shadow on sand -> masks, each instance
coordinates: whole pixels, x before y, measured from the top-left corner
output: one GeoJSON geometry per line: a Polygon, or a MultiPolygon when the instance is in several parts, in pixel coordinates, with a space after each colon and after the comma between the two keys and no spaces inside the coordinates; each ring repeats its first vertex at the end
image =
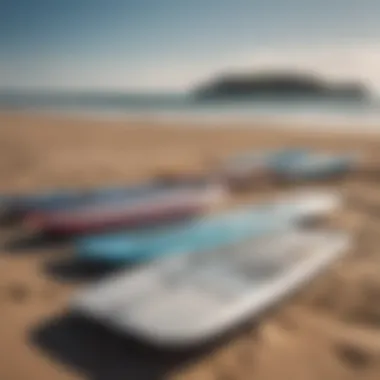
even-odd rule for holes
{"type": "Polygon", "coordinates": [[[138,342],[134,339],[123,334],[117,334],[100,325],[74,314],[68,314],[54,319],[32,331],[30,338],[33,344],[53,358],[84,375],[86,380],[123,380],[127,379],[140,380],[151,380],[162,379],[177,370],[198,360],[219,347],[238,334],[242,334],[248,327],[252,332],[252,323],[209,344],[198,348],[184,351],[165,351],[156,349],[138,342]]]}
{"type": "Polygon", "coordinates": [[[59,237],[40,234],[34,234],[32,235],[20,235],[13,238],[7,241],[3,244],[3,248],[10,254],[31,254],[38,250],[38,251],[52,249],[59,249],[64,247],[68,245],[70,239],[59,237]]]}
{"type": "MultiPolygon", "coordinates": [[[[103,263],[90,263],[79,260],[74,257],[69,257],[71,258],[60,259],[47,262],[44,265],[44,271],[48,276],[52,277],[56,280],[65,282],[76,281],[98,280],[108,275],[124,269],[125,271],[126,267],[107,265],[103,263]]],[[[131,265],[129,268],[134,268],[131,265]]]]}
{"type": "Polygon", "coordinates": [[[7,210],[1,209],[1,202],[0,205],[0,227],[15,227],[20,220],[20,216],[11,211],[7,210]]]}

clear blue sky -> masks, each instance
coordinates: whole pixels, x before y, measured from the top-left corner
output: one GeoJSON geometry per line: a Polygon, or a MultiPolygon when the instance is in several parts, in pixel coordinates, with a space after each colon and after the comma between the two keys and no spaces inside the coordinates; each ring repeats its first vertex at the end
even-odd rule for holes
{"type": "Polygon", "coordinates": [[[281,60],[294,49],[327,46],[344,42],[358,46],[365,44],[365,54],[370,54],[372,62],[380,45],[380,0],[374,0],[146,0],[0,0],[0,86],[17,87],[114,88],[120,89],[181,88],[216,71],[243,64],[247,69],[262,57],[266,57],[263,62],[281,60]]]}

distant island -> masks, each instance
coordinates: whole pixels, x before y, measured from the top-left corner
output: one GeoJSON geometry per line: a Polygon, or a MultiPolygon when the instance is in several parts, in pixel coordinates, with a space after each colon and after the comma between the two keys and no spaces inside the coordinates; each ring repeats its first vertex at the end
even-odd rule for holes
{"type": "Polygon", "coordinates": [[[352,99],[359,100],[368,98],[369,94],[368,90],[363,84],[354,82],[336,83],[324,80],[312,74],[306,75],[287,73],[267,73],[263,74],[230,74],[222,75],[211,81],[196,88],[194,92],[195,97],[202,100],[213,99],[257,97],[285,98],[296,99],[301,97],[322,98],[352,99]]]}

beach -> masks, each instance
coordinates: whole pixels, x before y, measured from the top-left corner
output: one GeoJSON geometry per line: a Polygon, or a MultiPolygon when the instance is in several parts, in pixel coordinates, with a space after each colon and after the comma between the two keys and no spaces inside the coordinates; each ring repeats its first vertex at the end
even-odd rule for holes
{"type": "MultiPolygon", "coordinates": [[[[24,232],[11,227],[1,227],[0,285],[0,380],[65,380],[174,379],[225,380],[243,379],[268,380],[281,378],[291,380],[332,379],[380,379],[380,279],[379,275],[380,213],[380,176],[375,172],[380,163],[380,134],[360,134],[360,125],[356,128],[358,134],[305,128],[289,129],[252,123],[251,129],[237,123],[221,128],[183,128],[179,125],[159,123],[141,118],[137,121],[96,119],[33,113],[0,112],[0,188],[2,193],[23,193],[54,188],[90,188],[95,186],[130,183],[171,171],[195,174],[206,173],[219,160],[233,153],[254,149],[302,146],[321,149],[329,152],[358,151],[365,153],[371,170],[360,176],[354,175],[322,186],[340,190],[347,198],[344,210],[333,222],[353,234],[353,246],[346,256],[310,284],[224,343],[208,351],[180,357],[154,355],[100,329],[89,327],[67,314],[66,304],[75,290],[102,274],[98,267],[89,272],[73,267],[69,245],[20,244],[24,232]],[[15,247],[8,242],[19,242],[15,247]]],[[[268,196],[268,188],[258,186],[247,197],[268,196]]]]}

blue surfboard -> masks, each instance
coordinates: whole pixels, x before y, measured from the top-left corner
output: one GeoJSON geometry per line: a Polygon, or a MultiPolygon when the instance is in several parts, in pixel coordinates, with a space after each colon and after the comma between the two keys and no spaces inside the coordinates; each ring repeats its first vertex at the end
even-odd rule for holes
{"type": "Polygon", "coordinates": [[[353,168],[357,160],[356,155],[332,155],[321,153],[312,150],[297,148],[292,149],[276,150],[260,152],[250,152],[238,155],[227,161],[227,166],[233,169],[240,170],[243,168],[247,169],[258,164],[264,167],[275,175],[280,178],[293,179],[303,179],[308,180],[329,178],[337,175],[346,173],[353,168]]]}
{"type": "Polygon", "coordinates": [[[302,160],[298,160],[283,162],[273,169],[277,176],[290,180],[295,180],[299,179],[308,180],[316,180],[325,179],[340,175],[349,172],[355,165],[356,161],[356,157],[349,155],[337,155],[315,154],[306,155],[302,160]]]}
{"type": "Polygon", "coordinates": [[[259,150],[255,150],[248,152],[240,153],[229,158],[224,162],[228,165],[247,165],[257,163],[261,163],[267,165],[274,165],[279,164],[283,162],[298,160],[302,157],[306,155],[310,154],[310,150],[299,148],[295,148],[291,149],[285,149],[259,150]]]}
{"type": "Polygon", "coordinates": [[[257,204],[216,215],[209,216],[177,226],[139,232],[120,233],[86,237],[76,240],[74,244],[77,257],[84,260],[106,262],[114,264],[119,264],[142,261],[165,255],[176,254],[191,251],[205,250],[217,248],[227,244],[233,244],[243,239],[290,227],[289,223],[312,213],[326,212],[335,207],[335,199],[315,198],[311,195],[304,197],[300,195],[297,201],[284,199],[279,201],[258,205],[257,204]]]}
{"type": "Polygon", "coordinates": [[[283,166],[287,167],[293,163],[302,161],[307,156],[311,153],[307,149],[295,148],[293,149],[282,149],[274,150],[254,151],[242,153],[231,157],[224,161],[223,166],[223,170],[226,174],[234,176],[237,175],[249,176],[257,170],[264,170],[270,173],[275,173],[280,170],[283,166]]]}

